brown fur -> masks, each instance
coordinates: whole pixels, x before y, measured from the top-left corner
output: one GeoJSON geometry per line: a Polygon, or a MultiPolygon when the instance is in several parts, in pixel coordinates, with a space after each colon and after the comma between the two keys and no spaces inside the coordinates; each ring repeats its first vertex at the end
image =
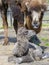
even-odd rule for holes
{"type": "Polygon", "coordinates": [[[28,29],[34,30],[37,34],[38,33],[41,31],[42,21],[44,13],[44,12],[46,9],[46,4],[45,6],[46,0],[22,0],[21,2],[22,8],[21,9],[25,14],[26,18],[25,16],[25,21],[23,22],[27,23],[23,25],[28,29]],[[32,23],[31,19],[30,14],[27,14],[28,12],[27,8],[25,4],[26,4],[27,1],[28,3],[28,7],[31,7],[29,8],[33,10],[33,9],[37,10],[36,9],[40,11],[41,11],[42,8],[44,10],[41,12],[41,16],[39,20],[40,24],[41,25],[37,28],[39,29],[34,29],[32,26],[31,21],[32,23]]]}
{"type": "MultiPolygon", "coordinates": [[[[4,45],[7,45],[8,43],[8,27],[7,16],[7,12],[8,6],[9,4],[12,10],[14,20],[13,25],[16,33],[17,33],[18,27],[18,19],[20,19],[21,15],[20,17],[21,13],[21,10],[24,14],[25,12],[26,18],[25,17],[26,21],[26,24],[24,26],[29,29],[31,29],[36,31],[34,32],[39,33],[41,29],[42,20],[43,16],[43,12],[41,17],[40,20],[41,23],[39,28],[35,30],[36,29],[33,29],[32,25],[31,24],[32,20],[31,22],[30,13],[28,16],[28,10],[25,4],[27,1],[30,8],[34,7],[33,8],[35,7],[35,9],[37,5],[37,7],[40,6],[38,9],[41,7],[42,8],[45,10],[46,9],[45,4],[45,0],[1,0],[0,3],[0,9],[2,16],[3,21],[4,33],[5,34],[4,45]],[[13,6],[14,4],[14,8],[13,6]]],[[[24,20],[24,22],[25,22],[25,21],[24,20]]],[[[20,24],[19,23],[19,25],[20,25],[20,24]]],[[[21,24],[21,26],[22,26],[22,25],[21,24]]]]}
{"type": "Polygon", "coordinates": [[[42,30],[41,29],[42,22],[40,20],[41,23],[38,29],[34,29],[32,26],[31,21],[29,16],[26,17],[26,22],[25,27],[28,29],[33,30],[37,33],[38,33],[42,30]]]}
{"type": "Polygon", "coordinates": [[[22,16],[18,16],[21,14],[19,5],[18,5],[16,1],[18,0],[0,0],[0,10],[3,21],[4,34],[5,36],[3,45],[7,45],[8,43],[8,24],[7,17],[7,13],[8,5],[10,5],[10,9],[11,8],[14,20],[13,25],[16,33],[17,33],[18,27],[18,18],[21,19],[20,17],[22,16]],[[13,6],[14,6],[14,7],[13,8],[13,6]]]}
{"type": "Polygon", "coordinates": [[[45,5],[46,4],[46,0],[21,0],[22,11],[25,11],[26,9],[25,3],[28,2],[28,6],[32,7],[41,6],[45,5]]]}

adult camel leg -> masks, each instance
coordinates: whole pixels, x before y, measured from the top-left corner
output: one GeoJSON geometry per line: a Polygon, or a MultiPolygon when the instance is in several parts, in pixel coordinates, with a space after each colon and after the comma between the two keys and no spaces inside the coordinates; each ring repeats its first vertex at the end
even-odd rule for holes
{"type": "Polygon", "coordinates": [[[2,17],[3,21],[4,33],[5,36],[3,45],[7,45],[8,43],[8,27],[7,16],[7,9],[6,9],[2,11],[2,17]]]}
{"type": "Polygon", "coordinates": [[[18,27],[18,22],[16,18],[14,16],[14,22],[13,23],[14,29],[17,35],[18,27]]]}

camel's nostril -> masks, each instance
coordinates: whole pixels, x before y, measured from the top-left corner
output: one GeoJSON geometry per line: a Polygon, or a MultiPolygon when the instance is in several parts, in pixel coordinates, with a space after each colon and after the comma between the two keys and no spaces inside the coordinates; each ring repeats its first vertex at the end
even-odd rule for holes
{"type": "Polygon", "coordinates": [[[38,22],[34,22],[35,26],[37,23],[38,22]]]}

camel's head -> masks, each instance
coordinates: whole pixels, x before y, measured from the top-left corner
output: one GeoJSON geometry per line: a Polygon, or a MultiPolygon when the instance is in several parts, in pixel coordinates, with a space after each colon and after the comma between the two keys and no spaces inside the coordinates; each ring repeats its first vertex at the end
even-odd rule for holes
{"type": "Polygon", "coordinates": [[[40,24],[41,25],[44,13],[46,9],[46,5],[44,1],[40,0],[32,0],[29,2],[28,0],[25,4],[27,8],[28,13],[31,13],[29,14],[31,17],[31,23],[34,29],[35,27],[35,29],[39,28],[40,24]]]}

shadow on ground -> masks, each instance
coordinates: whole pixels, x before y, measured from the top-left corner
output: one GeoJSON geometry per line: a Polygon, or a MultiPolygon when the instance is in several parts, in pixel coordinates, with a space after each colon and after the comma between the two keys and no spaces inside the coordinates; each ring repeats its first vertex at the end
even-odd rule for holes
{"type": "MultiPolygon", "coordinates": [[[[8,37],[9,41],[9,42],[14,43],[16,43],[17,39],[13,37],[8,37]]],[[[4,36],[0,36],[0,40],[4,39],[4,36]]]]}

